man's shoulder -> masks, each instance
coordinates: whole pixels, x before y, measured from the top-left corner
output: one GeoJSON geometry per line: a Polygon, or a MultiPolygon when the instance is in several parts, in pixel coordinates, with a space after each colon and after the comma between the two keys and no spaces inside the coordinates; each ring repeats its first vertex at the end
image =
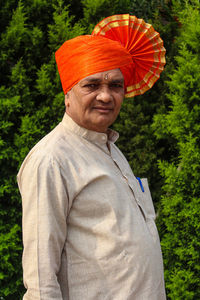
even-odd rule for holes
{"type": "Polygon", "coordinates": [[[30,151],[27,156],[27,157],[35,155],[38,156],[42,156],[40,157],[46,156],[46,154],[50,155],[50,154],[54,156],[57,152],[59,149],[60,145],[66,142],[66,134],[64,135],[61,124],[58,124],[55,128],[42,138],[30,151]]]}
{"type": "Polygon", "coordinates": [[[71,154],[72,152],[73,154],[74,136],[70,133],[71,132],[62,127],[62,123],[59,123],[56,127],[39,141],[29,152],[25,158],[22,164],[21,168],[26,165],[31,163],[31,165],[38,165],[43,163],[47,163],[51,161],[54,161],[58,163],[62,164],[62,159],[70,158],[71,154]]]}

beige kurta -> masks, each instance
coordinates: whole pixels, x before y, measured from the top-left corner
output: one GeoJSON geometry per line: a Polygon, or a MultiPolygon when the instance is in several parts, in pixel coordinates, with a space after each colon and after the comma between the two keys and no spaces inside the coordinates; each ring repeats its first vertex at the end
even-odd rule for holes
{"type": "Polygon", "coordinates": [[[110,131],[108,135],[87,130],[78,126],[66,113],[61,123],[49,134],[40,141],[30,152],[22,165],[18,175],[18,181],[23,203],[23,236],[24,246],[23,259],[24,281],[27,291],[23,300],[148,300],[166,300],[164,289],[163,268],[159,239],[154,221],[155,214],[148,186],[147,180],[143,180],[144,191],[143,193],[125,158],[114,143],[118,136],[116,132],[110,131]]]}

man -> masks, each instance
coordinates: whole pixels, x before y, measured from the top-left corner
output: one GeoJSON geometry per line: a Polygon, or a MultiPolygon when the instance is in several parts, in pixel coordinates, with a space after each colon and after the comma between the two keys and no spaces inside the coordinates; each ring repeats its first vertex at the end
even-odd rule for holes
{"type": "MultiPolygon", "coordinates": [[[[66,113],[61,123],[31,150],[23,163],[18,175],[18,181],[23,203],[23,234],[24,246],[23,259],[24,281],[27,291],[23,300],[80,300],[165,300],[162,259],[158,236],[154,221],[155,215],[147,182],[143,180],[140,184],[133,174],[124,156],[114,144],[118,137],[117,133],[108,128],[115,120],[119,112],[124,96],[131,91],[138,90],[138,84],[135,88],[131,82],[130,65],[136,70],[130,53],[120,44],[114,40],[98,36],[83,36],[65,42],[56,53],[56,58],[65,96],[66,113]]],[[[118,24],[120,18],[128,15],[112,16],[112,24],[118,24]]]]}

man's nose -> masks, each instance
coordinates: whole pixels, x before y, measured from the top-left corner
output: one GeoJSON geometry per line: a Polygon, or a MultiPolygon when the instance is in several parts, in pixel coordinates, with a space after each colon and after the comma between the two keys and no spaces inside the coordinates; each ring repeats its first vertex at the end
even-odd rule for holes
{"type": "Polygon", "coordinates": [[[109,102],[113,100],[112,92],[110,90],[108,86],[105,86],[100,89],[96,98],[98,101],[107,102],[109,102]]]}

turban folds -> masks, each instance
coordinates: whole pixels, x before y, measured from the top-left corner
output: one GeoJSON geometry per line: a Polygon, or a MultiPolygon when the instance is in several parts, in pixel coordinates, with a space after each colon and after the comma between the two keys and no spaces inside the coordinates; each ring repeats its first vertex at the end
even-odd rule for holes
{"type": "Polygon", "coordinates": [[[57,50],[56,55],[56,59],[64,93],[65,94],[77,83],[82,79],[88,76],[96,73],[114,69],[122,67],[128,65],[132,63],[132,58],[128,51],[122,46],[119,42],[111,40],[101,36],[84,35],[86,36],[79,36],[73,39],[67,41],[57,50]]]}
{"type": "Polygon", "coordinates": [[[55,55],[59,73],[64,93],[65,94],[82,79],[93,74],[119,68],[124,76],[125,84],[125,97],[132,97],[136,95],[142,94],[152,86],[160,76],[165,64],[165,49],[163,46],[163,42],[159,35],[150,24],[145,23],[142,19],[137,19],[135,16],[125,15],[117,15],[106,18],[97,24],[91,35],[85,35],[77,37],[67,41],[56,51],[55,55]]]}

